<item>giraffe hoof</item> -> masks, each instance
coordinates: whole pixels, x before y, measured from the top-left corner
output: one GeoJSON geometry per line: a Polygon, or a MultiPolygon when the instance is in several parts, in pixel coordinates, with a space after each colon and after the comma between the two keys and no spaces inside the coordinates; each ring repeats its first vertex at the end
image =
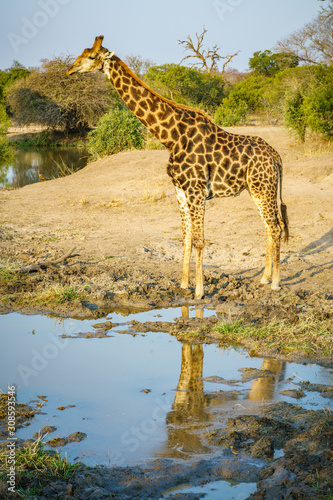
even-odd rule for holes
{"type": "Polygon", "coordinates": [[[266,285],[264,284],[269,284],[270,282],[270,280],[268,278],[262,277],[260,281],[261,284],[266,285]]]}
{"type": "Polygon", "coordinates": [[[279,284],[276,284],[272,283],[271,288],[274,292],[275,291],[281,290],[281,286],[280,288],[279,284]]]}
{"type": "Polygon", "coordinates": [[[195,298],[196,300],[200,300],[204,298],[204,294],[203,290],[201,291],[199,291],[195,293],[195,298]]]}

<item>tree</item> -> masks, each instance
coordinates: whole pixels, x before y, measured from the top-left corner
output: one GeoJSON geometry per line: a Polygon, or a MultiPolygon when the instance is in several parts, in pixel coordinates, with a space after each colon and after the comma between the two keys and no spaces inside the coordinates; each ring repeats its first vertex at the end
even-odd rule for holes
{"type": "Polygon", "coordinates": [[[4,93],[6,88],[7,88],[17,80],[26,77],[31,72],[17,61],[13,61],[13,65],[9,68],[4,70],[0,70],[0,102],[4,103],[4,93]]]}
{"type": "Polygon", "coordinates": [[[190,67],[199,67],[199,70],[203,70],[210,73],[218,73],[218,61],[222,59],[224,61],[221,73],[223,74],[226,68],[231,61],[239,52],[239,51],[231,55],[221,56],[218,52],[221,48],[215,44],[212,49],[203,49],[203,45],[204,37],[207,31],[203,26],[203,31],[199,36],[196,32],[196,43],[189,34],[184,41],[179,40],[178,43],[184,46],[186,51],[190,51],[191,53],[183,58],[180,64],[184,61],[191,58],[197,59],[198,61],[193,63],[190,67]]]}
{"type": "Polygon", "coordinates": [[[279,41],[275,48],[278,52],[290,53],[295,55],[302,61],[309,64],[322,64],[320,63],[332,64],[333,60],[333,9],[331,4],[330,6],[321,10],[314,20],[285,38],[279,41]]]}
{"type": "Polygon", "coordinates": [[[148,72],[149,68],[155,65],[155,63],[150,59],[144,59],[139,55],[134,55],[130,55],[125,57],[125,62],[134,73],[141,78],[148,72]]]}
{"type": "Polygon", "coordinates": [[[58,57],[52,60],[42,59],[42,66],[37,70],[32,72],[24,79],[20,79],[6,90],[7,102],[16,121],[23,125],[34,123],[43,125],[51,129],[60,128],[67,132],[71,130],[80,130],[94,126],[110,104],[109,86],[101,75],[93,73],[77,74],[70,77],[66,76],[66,70],[70,65],[73,59],[70,55],[65,57],[58,57]]]}
{"type": "Polygon", "coordinates": [[[296,67],[299,63],[299,57],[291,53],[272,53],[269,49],[264,51],[259,51],[254,53],[252,58],[249,59],[249,68],[257,74],[267,76],[271,76],[282,70],[289,68],[296,67]]]}
{"type": "Polygon", "coordinates": [[[158,92],[166,97],[178,102],[192,106],[202,108],[208,111],[213,111],[220,103],[226,95],[226,85],[222,76],[214,74],[201,72],[196,69],[174,64],[167,64],[160,66],[151,67],[146,75],[146,79],[149,85],[158,92]]]}

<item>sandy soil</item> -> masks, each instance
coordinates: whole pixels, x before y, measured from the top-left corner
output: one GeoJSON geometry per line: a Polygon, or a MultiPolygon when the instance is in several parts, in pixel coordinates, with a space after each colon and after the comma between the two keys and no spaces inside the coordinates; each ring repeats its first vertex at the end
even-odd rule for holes
{"type": "MultiPolygon", "coordinates": [[[[60,256],[74,246],[76,257],[71,260],[62,283],[85,286],[92,301],[104,300],[109,308],[117,305],[146,306],[163,305],[181,301],[182,295],[179,288],[182,256],[181,222],[173,187],[165,171],[168,151],[131,151],[105,158],[89,164],[82,170],[69,177],[31,185],[15,190],[2,190],[0,194],[1,240],[1,257],[24,264],[60,256]]],[[[205,290],[208,302],[221,301],[219,281],[225,274],[238,281],[237,287],[242,289],[245,280],[256,299],[264,303],[290,293],[319,294],[323,301],[330,299],[333,291],[332,250],[333,239],[331,202],[333,191],[332,154],[314,153],[294,145],[285,130],[277,127],[249,127],[231,129],[235,132],[261,136],[280,152],[284,162],[283,198],[288,207],[291,235],[289,243],[282,245],[282,291],[277,294],[258,284],[264,261],[265,239],[264,227],[254,204],[246,191],[236,198],[216,199],[207,202],[205,225],[206,246],[204,259],[206,280],[205,290]]],[[[46,285],[40,276],[33,287],[46,285]]],[[[193,298],[193,287],[190,294],[185,294],[186,300],[193,298]]],[[[234,298],[242,300],[240,289],[234,298]]],[[[232,310],[235,304],[229,303],[227,309],[232,310]]],[[[14,299],[11,307],[18,307],[14,299]]]]}
{"type": "MultiPolygon", "coordinates": [[[[75,246],[73,257],[51,269],[30,274],[16,283],[4,282],[0,290],[2,299],[1,312],[13,310],[32,311],[32,305],[21,300],[24,292],[40,292],[53,285],[68,286],[85,293],[85,299],[71,303],[34,305],[34,310],[52,310],[59,313],[98,318],[116,307],[145,309],[195,303],[193,285],[188,292],[180,290],[182,250],[180,217],[174,191],[165,169],[168,157],[167,151],[131,151],[112,156],[89,164],[82,170],[69,177],[0,192],[0,214],[1,220],[0,245],[3,262],[14,262],[18,265],[58,258],[75,246]]],[[[278,127],[232,128],[233,132],[261,136],[280,152],[284,163],[283,198],[288,208],[291,232],[290,243],[282,245],[282,290],[276,293],[259,283],[264,261],[265,245],[264,226],[247,192],[234,199],[210,200],[207,204],[205,224],[206,239],[205,258],[205,299],[198,304],[213,305],[219,316],[256,318],[281,316],[296,320],[303,312],[326,316],[332,315],[333,283],[333,256],[332,205],[333,185],[332,153],[315,151],[294,144],[286,131],[278,127]]],[[[298,418],[296,409],[283,408],[275,414],[263,416],[292,426],[284,457],[270,462],[270,443],[259,433],[255,435],[255,440],[265,439],[268,463],[253,481],[261,480],[258,492],[251,498],[310,498],[327,498],[327,487],[314,489],[312,483],[319,469],[325,478],[331,457],[328,451],[328,437],[312,427],[317,417],[309,413],[305,420],[298,418]]],[[[171,463],[149,464],[145,470],[85,470],[70,483],[56,484],[60,492],[45,490],[45,498],[70,498],[75,490],[87,498],[158,498],[162,491],[173,485],[199,478],[233,477],[244,481],[244,473],[230,475],[229,457],[225,470],[213,463],[182,467],[171,463]],[[149,490],[147,484],[156,486],[155,490],[149,490]]],[[[240,429],[253,437],[247,426],[257,425],[256,416],[251,421],[231,422],[229,428],[210,438],[221,446],[240,429]]],[[[240,441],[245,450],[246,442],[240,441]]]]}

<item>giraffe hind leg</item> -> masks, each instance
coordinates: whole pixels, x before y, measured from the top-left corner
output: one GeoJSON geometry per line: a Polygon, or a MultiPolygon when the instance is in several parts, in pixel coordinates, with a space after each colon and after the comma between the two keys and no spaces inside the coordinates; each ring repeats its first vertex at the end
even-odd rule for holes
{"type": "Polygon", "coordinates": [[[265,267],[261,282],[263,284],[268,284],[271,280],[271,288],[274,290],[280,290],[280,244],[282,231],[279,222],[279,216],[277,204],[276,202],[272,205],[257,197],[252,195],[252,197],[258,209],[266,228],[266,250],[265,267]]]}

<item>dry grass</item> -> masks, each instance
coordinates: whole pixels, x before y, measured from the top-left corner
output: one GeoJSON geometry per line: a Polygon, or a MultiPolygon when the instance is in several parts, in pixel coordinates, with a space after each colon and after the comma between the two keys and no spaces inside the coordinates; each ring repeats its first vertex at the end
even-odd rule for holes
{"type": "Polygon", "coordinates": [[[266,324],[260,325],[249,323],[245,323],[242,319],[231,323],[221,323],[214,327],[214,331],[220,333],[224,342],[229,343],[242,343],[249,339],[254,349],[267,347],[278,350],[282,354],[288,354],[297,351],[308,356],[315,355],[319,355],[325,357],[333,356],[333,342],[332,321],[329,319],[318,319],[313,315],[309,315],[302,318],[297,323],[292,323],[287,320],[281,319],[275,319],[266,324]]]}
{"type": "Polygon", "coordinates": [[[141,198],[141,201],[145,202],[147,201],[153,203],[162,199],[166,198],[166,193],[164,189],[161,189],[161,184],[163,183],[159,182],[161,183],[156,183],[152,191],[147,183],[144,192],[141,198]]]}

